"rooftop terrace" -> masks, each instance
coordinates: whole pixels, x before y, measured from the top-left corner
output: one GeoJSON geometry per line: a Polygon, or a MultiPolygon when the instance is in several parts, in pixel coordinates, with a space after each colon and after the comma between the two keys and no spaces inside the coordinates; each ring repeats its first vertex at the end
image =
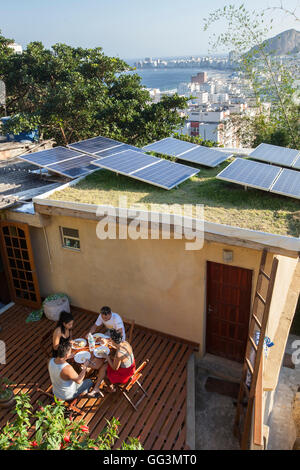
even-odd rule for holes
{"type": "MultiPolygon", "coordinates": [[[[132,345],[138,365],[148,357],[149,363],[143,375],[142,384],[149,395],[140,404],[136,413],[125,399],[117,394],[105,394],[104,398],[82,398],[77,405],[84,413],[83,419],[89,427],[91,437],[96,438],[106,425],[106,419],[110,420],[114,417],[118,417],[121,424],[119,431],[119,439],[115,445],[116,449],[129,436],[136,437],[140,436],[140,441],[145,450],[186,450],[187,426],[187,363],[194,349],[193,345],[135,325],[132,345]]],[[[46,318],[34,323],[25,323],[26,318],[30,312],[30,308],[15,305],[1,316],[1,326],[0,339],[6,342],[7,364],[1,367],[1,373],[12,382],[15,395],[21,392],[29,392],[35,411],[38,406],[38,400],[45,404],[51,403],[48,398],[35,391],[35,384],[46,391],[50,385],[47,361],[41,354],[40,343],[42,335],[49,333],[49,345],[55,324],[46,318]]],[[[74,307],[72,312],[76,320],[74,328],[74,337],[80,336],[95,320],[97,316],[74,307]]],[[[3,409],[0,413],[0,430],[13,415],[13,410],[3,409]]],[[[131,390],[130,394],[140,394],[139,389],[135,391],[131,390]]],[[[134,401],[140,398],[135,396],[134,401]]]]}
{"type": "MultiPolygon", "coordinates": [[[[167,191],[121,175],[117,175],[105,170],[96,171],[80,181],[76,184],[55,192],[49,198],[53,200],[100,205],[110,205],[118,207],[120,203],[118,198],[126,196],[128,207],[138,204],[139,209],[150,210],[150,204],[155,204],[155,210],[159,212],[166,212],[162,205],[204,204],[205,220],[211,222],[244,228],[281,235],[287,235],[295,237],[300,237],[300,202],[287,197],[271,194],[251,188],[246,191],[240,186],[218,180],[214,177],[231,162],[225,162],[217,168],[207,169],[200,167],[200,173],[173,190],[167,191]]],[[[194,216],[196,213],[196,208],[194,208],[194,216]]]]}

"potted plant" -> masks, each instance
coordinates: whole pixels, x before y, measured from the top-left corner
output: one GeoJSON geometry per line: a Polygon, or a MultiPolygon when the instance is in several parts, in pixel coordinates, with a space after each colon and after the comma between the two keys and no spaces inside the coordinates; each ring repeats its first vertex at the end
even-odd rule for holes
{"type": "Polygon", "coordinates": [[[10,387],[11,384],[8,379],[4,377],[0,377],[0,408],[7,408],[13,405],[15,401],[14,397],[14,393],[10,387]]]}

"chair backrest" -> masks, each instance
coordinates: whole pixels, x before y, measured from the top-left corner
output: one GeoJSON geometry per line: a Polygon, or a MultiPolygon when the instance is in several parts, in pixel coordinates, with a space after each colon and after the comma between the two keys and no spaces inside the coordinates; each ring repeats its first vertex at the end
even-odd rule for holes
{"type": "Polygon", "coordinates": [[[127,336],[127,341],[131,344],[133,336],[133,332],[135,324],[135,320],[125,319],[123,319],[123,321],[124,323],[129,325],[129,334],[127,336]]]}
{"type": "Polygon", "coordinates": [[[142,375],[142,372],[149,362],[149,359],[146,359],[138,368],[125,385],[124,383],[124,389],[125,387],[128,392],[130,389],[142,375]]]}

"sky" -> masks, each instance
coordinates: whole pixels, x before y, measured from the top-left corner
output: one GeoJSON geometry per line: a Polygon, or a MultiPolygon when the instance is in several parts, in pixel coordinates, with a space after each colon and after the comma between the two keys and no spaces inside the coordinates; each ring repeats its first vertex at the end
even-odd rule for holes
{"type": "MultiPolygon", "coordinates": [[[[240,5],[243,0],[101,0],[0,0],[0,29],[3,35],[13,39],[24,47],[31,41],[41,41],[47,48],[58,42],[86,48],[101,46],[107,55],[128,59],[148,57],[165,57],[208,54],[210,34],[221,32],[225,25],[221,23],[213,27],[207,32],[203,32],[203,19],[216,9],[230,3],[240,5]]],[[[274,28],[269,36],[273,36],[287,29],[295,28],[300,31],[300,22],[297,22],[290,16],[273,11],[274,28]]],[[[252,11],[280,5],[281,0],[244,0],[244,5],[252,11]]],[[[285,6],[293,9],[298,6],[297,13],[300,18],[300,0],[282,0],[285,6]]]]}

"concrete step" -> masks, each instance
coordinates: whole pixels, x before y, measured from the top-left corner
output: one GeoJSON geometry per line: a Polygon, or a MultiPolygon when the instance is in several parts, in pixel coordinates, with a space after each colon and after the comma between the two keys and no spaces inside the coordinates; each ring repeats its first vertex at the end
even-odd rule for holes
{"type": "Polygon", "coordinates": [[[196,356],[196,374],[206,375],[208,376],[220,378],[224,380],[228,380],[234,382],[240,382],[242,371],[242,364],[220,357],[212,355],[207,353],[201,358],[196,356]]]}

